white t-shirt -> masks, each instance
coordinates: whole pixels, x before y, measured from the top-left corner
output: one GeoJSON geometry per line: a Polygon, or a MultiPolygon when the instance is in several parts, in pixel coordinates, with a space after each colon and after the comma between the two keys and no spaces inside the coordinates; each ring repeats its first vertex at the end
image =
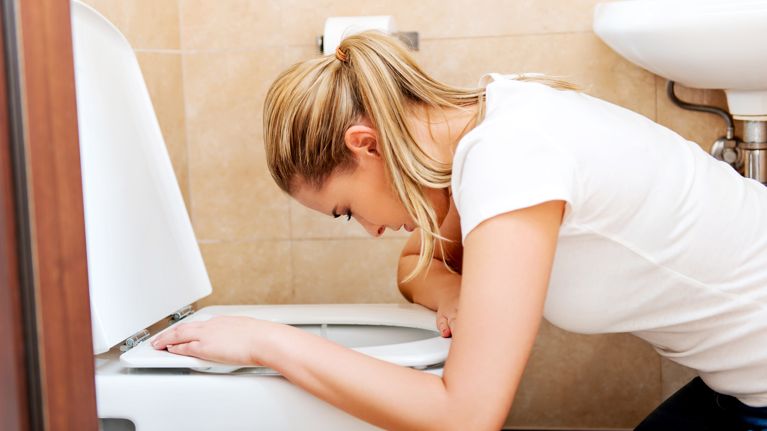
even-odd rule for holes
{"type": "Polygon", "coordinates": [[[733,395],[750,406],[767,406],[767,188],[757,181],[741,177],[730,166],[711,157],[696,144],[637,113],[578,92],[558,90],[538,83],[519,81],[493,73],[494,81],[487,86],[486,119],[462,138],[454,155],[452,185],[453,197],[460,216],[463,239],[482,221],[503,213],[552,200],[566,201],[543,317],[560,328],[579,333],[631,333],[651,343],[662,356],[697,370],[708,386],[721,393],[733,395]]]}

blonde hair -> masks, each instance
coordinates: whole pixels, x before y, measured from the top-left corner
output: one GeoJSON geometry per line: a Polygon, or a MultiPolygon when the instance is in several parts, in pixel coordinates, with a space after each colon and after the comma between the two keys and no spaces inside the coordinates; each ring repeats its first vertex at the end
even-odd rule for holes
{"type": "MultiPolygon", "coordinates": [[[[444,239],[440,234],[435,212],[425,194],[425,188],[442,189],[450,187],[452,165],[439,162],[426,154],[415,140],[406,120],[409,107],[420,106],[439,109],[452,108],[462,109],[478,103],[477,124],[484,117],[485,88],[460,88],[444,84],[432,78],[418,65],[405,47],[396,39],[376,31],[367,31],[344,38],[335,54],[307,60],[293,65],[279,75],[268,91],[264,107],[264,139],[268,167],[278,186],[291,195],[297,178],[319,190],[332,172],[354,169],[354,160],[344,141],[345,131],[365,117],[371,121],[378,134],[378,146],[393,188],[410,216],[420,228],[420,257],[414,269],[402,282],[411,280],[427,267],[432,260],[437,239],[444,239]]],[[[561,89],[575,89],[572,84],[549,77],[519,75],[517,79],[541,82],[561,89]]]]}

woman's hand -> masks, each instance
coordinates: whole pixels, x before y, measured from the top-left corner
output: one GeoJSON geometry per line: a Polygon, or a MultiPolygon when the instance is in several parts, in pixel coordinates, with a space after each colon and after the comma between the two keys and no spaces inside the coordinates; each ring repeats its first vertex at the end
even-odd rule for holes
{"type": "Polygon", "coordinates": [[[177,324],[157,337],[152,343],[153,348],[160,350],[166,348],[169,352],[227,364],[256,366],[263,365],[262,359],[264,353],[268,352],[267,342],[270,337],[281,324],[248,317],[232,316],[217,316],[208,320],[177,324]]]}
{"type": "Polygon", "coordinates": [[[437,327],[440,331],[441,335],[446,338],[451,336],[455,330],[460,288],[459,286],[446,287],[447,292],[441,296],[438,304],[437,313],[437,327]]]}

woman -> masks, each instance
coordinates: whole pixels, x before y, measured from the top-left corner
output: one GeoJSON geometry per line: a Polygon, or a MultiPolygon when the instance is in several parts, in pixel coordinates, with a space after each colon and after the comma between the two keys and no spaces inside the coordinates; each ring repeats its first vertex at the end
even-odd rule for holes
{"type": "Polygon", "coordinates": [[[406,246],[399,266],[400,288],[407,298],[439,312],[438,325],[444,336],[454,336],[442,377],[378,361],[293,327],[247,318],[217,318],[201,323],[180,324],[155,341],[157,348],[222,362],[269,366],[309,392],[358,417],[386,429],[500,429],[511,405],[542,317],[567,330],[584,333],[630,332],[650,342],[660,354],[699,371],[700,375],[650,415],[638,429],[767,429],[767,308],[767,230],[759,225],[767,218],[767,189],[706,154],[695,144],[633,112],[575,91],[568,84],[539,76],[510,78],[491,73],[492,82],[475,89],[460,89],[437,82],[420,69],[405,49],[384,34],[369,32],[345,38],[334,55],[298,63],[281,74],[267,94],[264,113],[265,144],[269,167],[277,185],[304,205],[333,217],[353,218],[376,237],[386,229],[416,231],[406,246]]]}

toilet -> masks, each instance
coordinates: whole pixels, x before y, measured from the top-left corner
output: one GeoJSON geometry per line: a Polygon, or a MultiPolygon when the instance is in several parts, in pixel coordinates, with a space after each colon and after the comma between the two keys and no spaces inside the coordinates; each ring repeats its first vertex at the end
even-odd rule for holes
{"type": "Polygon", "coordinates": [[[199,321],[222,315],[248,316],[292,325],[382,360],[440,375],[451,341],[440,336],[435,327],[435,312],[414,304],[219,305],[193,310],[190,304],[210,294],[212,289],[135,54],[126,39],[110,22],[90,7],[75,0],[72,4],[73,40],[90,293],[97,407],[103,430],[165,431],[170,429],[189,430],[366,430],[375,428],[308,394],[271,369],[216,363],[153,349],[148,342],[178,322],[199,321]],[[161,327],[166,320],[169,326],[149,334],[148,328],[161,327]]]}

